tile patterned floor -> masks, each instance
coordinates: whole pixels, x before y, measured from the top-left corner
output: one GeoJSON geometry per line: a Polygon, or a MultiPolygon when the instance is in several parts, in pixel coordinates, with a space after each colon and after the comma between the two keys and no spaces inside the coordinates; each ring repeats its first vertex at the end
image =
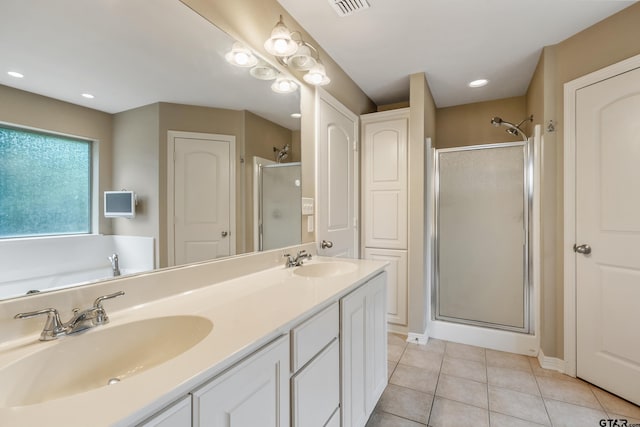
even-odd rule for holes
{"type": "Polygon", "coordinates": [[[543,426],[562,427],[599,427],[601,419],[627,419],[629,424],[640,424],[640,407],[618,398],[586,382],[540,367],[536,358],[432,339],[424,346],[406,343],[404,336],[389,333],[388,345],[389,383],[366,427],[417,427],[427,425],[433,427],[535,427],[543,426]]]}

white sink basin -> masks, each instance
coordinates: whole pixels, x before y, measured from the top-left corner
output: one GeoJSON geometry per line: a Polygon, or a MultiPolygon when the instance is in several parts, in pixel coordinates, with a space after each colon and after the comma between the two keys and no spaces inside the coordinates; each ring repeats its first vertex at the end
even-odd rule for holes
{"type": "Polygon", "coordinates": [[[183,353],[197,344],[209,334],[213,327],[212,322],[205,318],[197,316],[169,316],[143,320],[104,329],[96,328],[82,334],[62,338],[54,342],[41,343],[43,349],[20,360],[0,370],[0,407],[27,406],[68,396],[107,386],[110,380],[116,383],[167,361],[183,353]]]}
{"type": "Polygon", "coordinates": [[[324,262],[312,264],[304,264],[301,266],[294,269],[293,273],[298,276],[320,278],[327,277],[332,277],[342,275],[353,272],[357,269],[356,265],[347,262],[333,261],[328,262],[324,262]]]}

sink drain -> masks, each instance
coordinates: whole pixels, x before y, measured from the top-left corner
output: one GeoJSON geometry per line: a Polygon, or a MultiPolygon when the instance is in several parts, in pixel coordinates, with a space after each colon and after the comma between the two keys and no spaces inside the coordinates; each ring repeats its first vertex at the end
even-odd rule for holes
{"type": "Polygon", "coordinates": [[[108,380],[107,385],[112,385],[120,382],[121,380],[118,378],[112,378],[108,380]]]}

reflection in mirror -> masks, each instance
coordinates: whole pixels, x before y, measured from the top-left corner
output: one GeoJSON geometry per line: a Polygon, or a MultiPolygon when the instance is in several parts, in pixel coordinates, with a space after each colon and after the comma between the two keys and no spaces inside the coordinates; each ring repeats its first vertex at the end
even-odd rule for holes
{"type": "MultiPolygon", "coordinates": [[[[0,299],[112,277],[114,253],[118,255],[118,268],[123,275],[199,260],[259,250],[259,210],[254,195],[256,158],[295,163],[300,161],[299,118],[290,116],[300,111],[299,92],[282,94],[271,91],[271,82],[252,78],[248,69],[231,66],[224,58],[236,41],[181,3],[174,0],[95,2],[80,0],[3,0],[0,29],[0,125],[12,129],[24,129],[91,142],[92,150],[89,170],[91,233],[82,235],[12,238],[0,235],[0,257],[4,265],[0,281],[0,299]],[[134,190],[138,200],[135,218],[104,218],[102,197],[105,190],[134,190]],[[223,251],[216,242],[199,240],[202,232],[177,228],[180,219],[198,220],[203,231],[226,210],[229,223],[211,232],[227,242],[223,251]],[[220,180],[226,164],[228,187],[213,194],[209,179],[220,180]],[[213,150],[210,141],[232,141],[221,154],[213,150]],[[204,154],[193,142],[205,144],[204,154]],[[285,160],[280,150],[289,147],[285,160]],[[187,254],[183,259],[175,255],[180,251],[187,254]],[[181,156],[187,163],[179,164],[181,156]]],[[[300,219],[300,197],[290,202],[293,210],[276,214],[300,219]]],[[[10,165],[5,157],[0,163],[0,178],[9,176],[10,165]]],[[[0,190],[0,206],[6,207],[10,202],[0,190]]],[[[286,244],[299,243],[299,225],[296,241],[288,239],[286,244]]]]}

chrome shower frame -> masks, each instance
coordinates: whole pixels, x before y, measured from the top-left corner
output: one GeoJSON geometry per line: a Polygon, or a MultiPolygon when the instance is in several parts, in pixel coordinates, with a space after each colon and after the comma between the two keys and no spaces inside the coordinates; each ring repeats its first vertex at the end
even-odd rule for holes
{"type": "Polygon", "coordinates": [[[455,323],[529,334],[534,334],[535,330],[533,300],[534,302],[534,293],[532,277],[533,259],[532,241],[531,234],[533,229],[532,225],[533,215],[533,181],[534,163],[533,138],[528,138],[526,141],[469,146],[435,150],[434,195],[434,208],[435,216],[433,236],[434,245],[431,298],[431,319],[455,323]],[[524,169],[523,184],[523,202],[524,224],[526,224],[523,260],[523,302],[524,306],[523,315],[523,328],[469,319],[454,318],[440,315],[439,308],[440,243],[440,153],[502,148],[517,147],[523,147],[523,165],[524,169]]]}

